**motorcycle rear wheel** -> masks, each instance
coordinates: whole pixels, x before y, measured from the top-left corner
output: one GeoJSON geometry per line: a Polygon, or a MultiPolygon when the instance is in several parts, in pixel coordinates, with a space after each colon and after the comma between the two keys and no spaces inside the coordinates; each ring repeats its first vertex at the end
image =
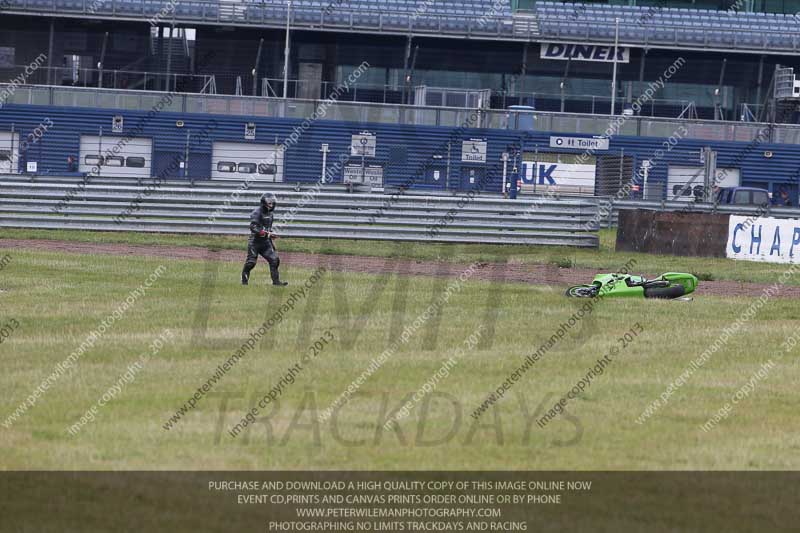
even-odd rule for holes
{"type": "Polygon", "coordinates": [[[644,294],[645,298],[674,299],[683,296],[685,293],[685,287],[681,284],[675,284],[668,287],[664,287],[644,288],[644,294]]]}

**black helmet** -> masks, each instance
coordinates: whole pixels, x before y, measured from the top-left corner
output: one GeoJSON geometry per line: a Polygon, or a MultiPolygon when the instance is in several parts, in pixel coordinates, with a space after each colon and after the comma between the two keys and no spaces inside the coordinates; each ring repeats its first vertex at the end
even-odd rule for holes
{"type": "Polygon", "coordinates": [[[261,206],[269,211],[273,211],[277,205],[277,199],[275,195],[271,193],[264,193],[260,200],[261,206]]]}

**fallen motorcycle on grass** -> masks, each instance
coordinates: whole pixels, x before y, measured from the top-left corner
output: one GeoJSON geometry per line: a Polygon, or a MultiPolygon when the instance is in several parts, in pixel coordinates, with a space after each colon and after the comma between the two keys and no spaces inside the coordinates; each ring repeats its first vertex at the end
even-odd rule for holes
{"type": "Polygon", "coordinates": [[[616,273],[596,274],[592,284],[571,286],[565,293],[568,297],[587,298],[603,297],[628,298],[691,299],[686,296],[690,294],[697,288],[698,280],[696,276],[686,273],[666,273],[656,278],[648,280],[642,276],[616,273]]]}

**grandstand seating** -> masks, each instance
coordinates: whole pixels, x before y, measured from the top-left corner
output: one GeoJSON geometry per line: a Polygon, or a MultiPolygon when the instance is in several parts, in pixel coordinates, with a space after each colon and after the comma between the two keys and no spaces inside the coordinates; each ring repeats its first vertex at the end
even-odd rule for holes
{"type": "Polygon", "coordinates": [[[596,4],[569,4],[541,1],[536,3],[540,32],[545,37],[609,40],[614,38],[616,17],[620,19],[620,40],[628,42],[642,42],[652,44],[667,44],[722,48],[769,49],[797,50],[800,46],[800,22],[792,16],[766,13],[739,13],[724,11],[596,4]]]}
{"type": "MultiPolygon", "coordinates": [[[[511,17],[510,0],[439,0],[435,1],[413,0],[344,0],[340,2],[333,0],[295,0],[292,9],[292,16],[295,23],[316,23],[331,26],[339,26],[396,29],[406,29],[410,28],[459,32],[479,31],[484,30],[495,32],[504,28],[510,33],[510,25],[497,27],[497,20],[511,17]]],[[[246,19],[253,22],[281,21],[286,19],[286,3],[278,0],[251,0],[246,10],[246,19]]]]}
{"type": "MultiPolygon", "coordinates": [[[[292,19],[294,24],[303,26],[357,29],[412,30],[424,32],[439,32],[465,34],[513,35],[510,0],[292,0],[292,19]]],[[[163,20],[222,22],[249,24],[283,24],[286,19],[287,2],[283,0],[247,0],[243,2],[219,0],[178,1],[173,12],[164,12],[167,2],[159,0],[7,0],[3,4],[7,9],[34,12],[62,12],[131,17],[136,16],[151,18],[161,12],[163,20]]]]}

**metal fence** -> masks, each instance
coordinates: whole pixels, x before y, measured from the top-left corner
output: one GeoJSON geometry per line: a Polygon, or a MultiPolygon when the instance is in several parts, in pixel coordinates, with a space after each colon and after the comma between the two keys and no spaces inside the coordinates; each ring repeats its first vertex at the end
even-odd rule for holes
{"type": "Polygon", "coordinates": [[[746,206],[696,202],[674,201],[665,200],[661,201],[632,200],[628,199],[622,200],[612,200],[608,198],[598,198],[598,223],[601,228],[608,228],[617,227],[619,210],[641,209],[685,213],[710,213],[727,214],[751,217],[770,217],[782,219],[800,219],[800,208],[778,207],[770,205],[763,206],[750,205],[746,206]]]}
{"type": "MultiPolygon", "coordinates": [[[[276,189],[270,184],[270,190],[279,190],[279,208],[276,214],[276,226],[285,237],[381,240],[427,242],[511,244],[598,247],[597,223],[598,201],[593,198],[511,200],[474,197],[463,195],[440,196],[411,194],[372,194],[323,191],[286,187],[276,189]]],[[[195,187],[175,183],[121,184],[52,180],[31,182],[6,178],[0,181],[0,227],[197,234],[248,235],[248,214],[258,203],[261,191],[242,188],[240,184],[212,182],[195,187]]]]}
{"type": "MultiPolygon", "coordinates": [[[[431,126],[456,127],[474,123],[476,128],[513,129],[521,117],[532,118],[535,123],[535,130],[553,133],[575,133],[585,135],[603,135],[612,130],[617,135],[671,137],[679,126],[688,130],[684,138],[717,141],[753,142],[756,138],[765,143],[800,144],[800,125],[704,120],[694,120],[633,116],[617,116],[537,111],[533,113],[503,110],[413,106],[400,104],[335,102],[326,104],[326,120],[431,126]],[[478,114],[477,122],[468,118],[474,113],[478,114]]],[[[305,119],[318,110],[322,102],[317,100],[289,99],[265,97],[178,93],[165,102],[165,92],[45,86],[15,86],[0,83],[0,90],[8,93],[4,103],[13,104],[149,111],[158,105],[166,111],[175,112],[305,119]]]]}

